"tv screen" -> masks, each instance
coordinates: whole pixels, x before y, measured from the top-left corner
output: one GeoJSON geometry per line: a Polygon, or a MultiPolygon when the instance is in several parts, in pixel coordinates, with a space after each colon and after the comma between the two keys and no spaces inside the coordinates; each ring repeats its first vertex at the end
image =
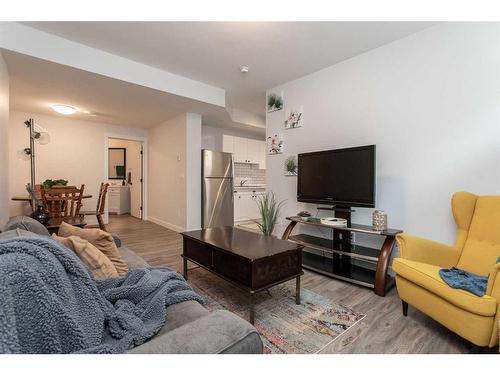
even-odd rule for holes
{"type": "Polygon", "coordinates": [[[297,196],[298,201],[303,202],[329,204],[340,206],[375,207],[375,145],[366,146],[307,153],[298,154],[298,173],[297,196]]]}

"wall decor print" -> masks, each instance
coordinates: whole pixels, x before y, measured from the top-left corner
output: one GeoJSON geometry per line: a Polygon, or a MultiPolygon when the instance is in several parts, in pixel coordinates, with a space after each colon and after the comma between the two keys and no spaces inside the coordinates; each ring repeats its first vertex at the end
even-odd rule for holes
{"type": "Polygon", "coordinates": [[[301,105],[300,107],[294,108],[289,111],[287,117],[285,121],[285,129],[291,129],[298,128],[303,126],[303,121],[304,115],[303,108],[301,105]]]}
{"type": "Polygon", "coordinates": [[[283,135],[281,134],[275,134],[275,135],[267,137],[267,146],[268,154],[272,155],[273,154],[279,154],[283,153],[284,145],[283,139],[283,135]]]}
{"type": "Polygon", "coordinates": [[[276,93],[269,93],[267,97],[267,113],[277,111],[283,109],[284,104],[283,97],[283,93],[278,94],[276,93]]]}
{"type": "Polygon", "coordinates": [[[285,171],[285,176],[297,176],[297,172],[298,164],[297,166],[296,156],[292,155],[293,156],[290,156],[285,159],[285,163],[284,167],[285,171]]]}

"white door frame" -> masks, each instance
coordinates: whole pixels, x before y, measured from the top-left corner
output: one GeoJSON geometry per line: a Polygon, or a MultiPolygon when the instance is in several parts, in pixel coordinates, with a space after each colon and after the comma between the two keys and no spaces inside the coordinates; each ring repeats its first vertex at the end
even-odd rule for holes
{"type": "Polygon", "coordinates": [[[143,155],[142,176],[143,180],[142,185],[142,220],[148,220],[148,188],[147,190],[148,183],[148,139],[144,137],[133,136],[119,133],[104,133],[104,161],[104,181],[108,181],[108,155],[109,139],[118,139],[142,142],[143,146],[143,155]]]}

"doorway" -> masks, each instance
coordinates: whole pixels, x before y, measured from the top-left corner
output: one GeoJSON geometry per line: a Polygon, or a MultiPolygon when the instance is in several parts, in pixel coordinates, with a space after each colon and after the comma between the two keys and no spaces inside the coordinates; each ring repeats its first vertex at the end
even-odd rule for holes
{"type": "Polygon", "coordinates": [[[108,192],[108,210],[109,214],[116,214],[120,215],[127,214],[139,219],[145,219],[144,210],[144,142],[139,140],[110,137],[107,137],[107,178],[110,185],[108,192]]]}

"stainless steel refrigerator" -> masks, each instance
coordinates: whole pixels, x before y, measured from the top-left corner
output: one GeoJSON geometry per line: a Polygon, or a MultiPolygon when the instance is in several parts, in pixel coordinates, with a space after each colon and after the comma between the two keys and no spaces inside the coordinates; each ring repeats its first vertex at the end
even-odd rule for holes
{"type": "Polygon", "coordinates": [[[209,228],[223,226],[233,226],[234,222],[233,179],[233,161],[232,154],[207,150],[202,150],[202,228],[209,228]]]}

